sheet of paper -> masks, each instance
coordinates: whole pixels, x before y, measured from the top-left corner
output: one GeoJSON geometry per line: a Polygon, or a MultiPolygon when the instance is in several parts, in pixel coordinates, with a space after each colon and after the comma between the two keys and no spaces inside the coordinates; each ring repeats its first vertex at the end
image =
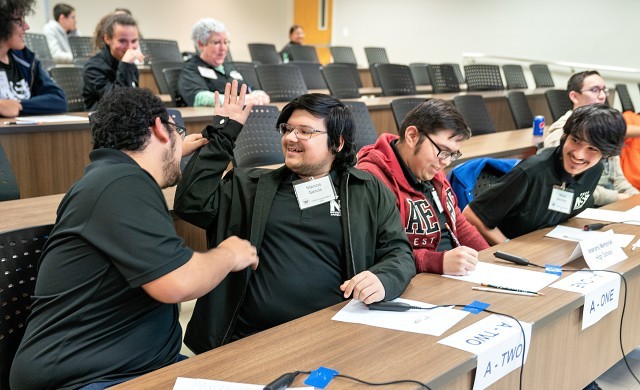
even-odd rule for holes
{"type": "Polygon", "coordinates": [[[81,122],[88,123],[89,121],[87,117],[70,115],[51,115],[47,116],[33,116],[17,117],[15,122],[22,123],[45,123],[68,122],[81,122]]]}
{"type": "MultiPolygon", "coordinates": [[[[356,300],[352,300],[332,318],[332,320],[344,322],[355,323],[409,332],[439,336],[447,330],[457,323],[469,313],[464,311],[447,308],[438,308],[431,310],[412,310],[401,312],[369,310],[365,304],[356,300]]],[[[433,307],[434,305],[417,301],[398,298],[393,301],[403,302],[420,307],[433,307]]]]}
{"type": "MultiPolygon", "coordinates": [[[[558,225],[558,226],[545,235],[549,237],[569,241],[579,242],[580,241],[592,239],[597,236],[610,231],[612,232],[612,229],[605,231],[585,231],[582,229],[558,225]]],[[[624,234],[614,234],[614,239],[617,245],[623,248],[627,247],[634,238],[634,235],[624,234]]]]}
{"type": "MultiPolygon", "coordinates": [[[[172,390],[263,390],[266,385],[259,385],[231,382],[212,380],[178,377],[172,390]]],[[[295,390],[313,390],[313,387],[288,387],[288,389],[295,390]]]]}
{"type": "Polygon", "coordinates": [[[618,211],[608,210],[602,209],[588,208],[576,216],[576,218],[580,218],[596,220],[608,222],[621,222],[625,220],[625,211],[618,211]]]}
{"type": "Polygon", "coordinates": [[[548,274],[541,271],[533,271],[519,268],[509,267],[483,262],[478,262],[474,271],[467,275],[463,276],[442,275],[445,277],[481,284],[482,283],[537,292],[557,279],[557,275],[548,274]]]}

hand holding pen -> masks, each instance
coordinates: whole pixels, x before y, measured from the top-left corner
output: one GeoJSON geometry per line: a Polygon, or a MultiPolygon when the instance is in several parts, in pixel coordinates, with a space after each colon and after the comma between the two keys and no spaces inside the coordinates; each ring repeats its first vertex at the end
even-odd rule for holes
{"type": "Polygon", "coordinates": [[[447,223],[444,224],[454,244],[454,248],[444,253],[443,264],[443,273],[449,275],[454,275],[463,276],[474,270],[478,261],[478,252],[472,248],[464,246],[463,247],[453,231],[447,223]]]}

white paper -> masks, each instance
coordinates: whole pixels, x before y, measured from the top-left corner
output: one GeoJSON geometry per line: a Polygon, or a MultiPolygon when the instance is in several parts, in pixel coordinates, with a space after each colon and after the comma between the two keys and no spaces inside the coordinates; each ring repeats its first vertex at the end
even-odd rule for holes
{"type": "Polygon", "coordinates": [[[579,242],[584,259],[590,269],[594,270],[605,269],[619,262],[628,258],[628,257],[616,243],[615,243],[612,230],[588,240],[579,242]]]}
{"type": "Polygon", "coordinates": [[[483,283],[522,290],[537,292],[557,279],[557,275],[550,274],[542,272],[504,266],[483,262],[478,262],[474,271],[464,276],[442,275],[445,277],[481,284],[483,283]]]}
{"type": "Polygon", "coordinates": [[[477,369],[473,389],[478,390],[484,389],[504,376],[522,365],[523,355],[525,363],[531,341],[531,324],[519,321],[522,327],[518,326],[514,319],[498,315],[491,315],[438,342],[442,344],[466,351],[477,355],[477,369]],[[524,330],[525,341],[523,344],[523,337],[522,330],[524,330]]]}
{"type": "Polygon", "coordinates": [[[625,211],[618,211],[608,210],[602,209],[588,208],[576,216],[576,218],[580,218],[596,220],[608,222],[621,222],[625,220],[625,211]]]}
{"type": "MultiPolygon", "coordinates": [[[[178,377],[172,390],[263,390],[266,385],[259,385],[230,382],[213,380],[178,377]]],[[[313,387],[288,387],[288,389],[295,390],[295,389],[302,390],[313,390],[313,387]]]]}
{"type": "Polygon", "coordinates": [[[42,123],[72,122],[79,122],[88,123],[89,121],[88,117],[69,115],[50,115],[46,116],[33,116],[17,117],[16,120],[17,124],[42,123]]]}
{"type": "MultiPolygon", "coordinates": [[[[369,310],[365,304],[356,300],[352,300],[332,318],[332,320],[344,322],[355,323],[409,332],[439,336],[457,323],[470,313],[450,308],[438,308],[431,310],[411,310],[402,312],[369,310]]],[[[393,301],[407,303],[414,306],[423,307],[433,307],[434,305],[417,301],[398,298],[393,301]]]]}
{"type": "MultiPolygon", "coordinates": [[[[578,242],[584,240],[590,240],[597,236],[614,230],[600,231],[585,231],[582,229],[558,225],[558,226],[545,235],[545,236],[562,240],[578,242]]],[[[635,236],[627,234],[618,234],[614,233],[614,239],[617,245],[623,248],[628,246],[635,236]]]]}

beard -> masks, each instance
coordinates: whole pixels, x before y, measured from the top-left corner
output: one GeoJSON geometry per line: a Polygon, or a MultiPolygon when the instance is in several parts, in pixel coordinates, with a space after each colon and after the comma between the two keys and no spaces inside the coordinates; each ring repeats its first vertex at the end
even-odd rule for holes
{"type": "Polygon", "coordinates": [[[176,185],[180,181],[181,177],[181,172],[180,161],[175,159],[176,140],[175,136],[170,139],[171,147],[169,151],[166,151],[163,157],[163,182],[161,187],[162,189],[170,187],[176,185]]]}

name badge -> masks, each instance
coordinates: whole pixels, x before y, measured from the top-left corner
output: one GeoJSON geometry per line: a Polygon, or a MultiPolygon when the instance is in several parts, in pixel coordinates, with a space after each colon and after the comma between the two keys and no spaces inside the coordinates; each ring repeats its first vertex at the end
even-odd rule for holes
{"type": "Polygon", "coordinates": [[[299,206],[301,210],[319,205],[336,199],[337,195],[334,187],[329,175],[318,179],[312,179],[307,181],[303,180],[298,180],[293,182],[294,190],[299,206]]]}
{"type": "Polygon", "coordinates": [[[552,191],[551,197],[549,203],[548,209],[554,211],[561,212],[566,214],[570,214],[573,208],[573,201],[574,193],[572,189],[568,189],[563,186],[554,185],[552,191]]]}
{"type": "Polygon", "coordinates": [[[214,70],[213,69],[201,66],[198,66],[198,70],[201,76],[206,78],[213,79],[217,79],[218,77],[214,70]]]}
{"type": "Polygon", "coordinates": [[[239,80],[243,80],[243,78],[241,74],[237,71],[234,70],[230,72],[229,75],[231,77],[234,79],[239,80]]]}

